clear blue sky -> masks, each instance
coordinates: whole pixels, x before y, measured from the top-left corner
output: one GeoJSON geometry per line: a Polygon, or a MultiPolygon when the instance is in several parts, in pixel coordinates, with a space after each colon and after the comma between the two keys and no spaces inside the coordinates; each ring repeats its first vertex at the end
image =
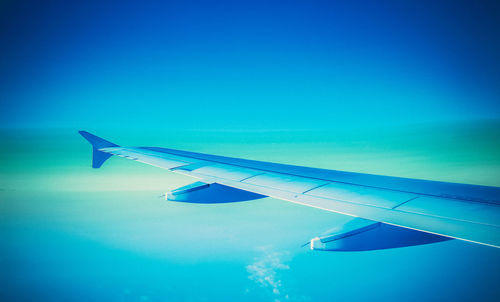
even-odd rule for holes
{"type": "Polygon", "coordinates": [[[0,72],[2,109],[0,123],[1,127],[106,127],[111,125],[200,129],[206,127],[213,129],[323,129],[331,127],[389,125],[500,118],[500,30],[499,5],[493,1],[231,1],[142,1],[138,2],[74,1],[10,1],[2,4],[0,15],[0,72]]]}

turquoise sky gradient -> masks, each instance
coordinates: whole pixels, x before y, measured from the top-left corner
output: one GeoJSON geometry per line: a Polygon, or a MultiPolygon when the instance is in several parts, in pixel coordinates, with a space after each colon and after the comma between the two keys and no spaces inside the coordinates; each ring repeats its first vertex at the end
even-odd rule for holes
{"type": "Polygon", "coordinates": [[[0,238],[0,300],[75,301],[427,301],[499,301],[500,255],[496,249],[453,240],[436,244],[383,251],[344,253],[313,252],[299,246],[347,217],[270,198],[250,202],[210,205],[165,202],[160,195],[195,180],[152,167],[113,157],[99,170],[90,169],[91,147],[76,132],[85,129],[124,146],[157,146],[282,163],[359,172],[495,186],[500,186],[500,16],[497,2],[439,1],[250,1],[176,1],[118,2],[11,1],[0,4],[0,238]]]}
{"type": "Polygon", "coordinates": [[[1,125],[5,127],[129,127],[193,129],[330,129],[349,127],[365,127],[463,120],[496,119],[500,117],[499,98],[500,58],[498,5],[494,1],[477,3],[463,2],[379,1],[337,2],[253,1],[249,2],[177,1],[150,1],[146,4],[124,1],[117,3],[99,1],[79,3],[55,1],[47,3],[9,2],[3,5],[0,32],[2,42],[0,78],[3,84],[1,95],[2,109],[1,125]]]}

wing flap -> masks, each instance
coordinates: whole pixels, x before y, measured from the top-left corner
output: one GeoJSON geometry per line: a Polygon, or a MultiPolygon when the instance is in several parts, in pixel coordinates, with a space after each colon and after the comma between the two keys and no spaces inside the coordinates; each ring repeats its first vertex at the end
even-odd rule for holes
{"type": "Polygon", "coordinates": [[[464,201],[449,199],[423,196],[412,200],[398,207],[397,210],[407,212],[425,215],[437,216],[476,223],[488,224],[499,227],[500,225],[500,207],[497,205],[464,201]]]}
{"type": "Polygon", "coordinates": [[[214,165],[203,167],[192,171],[201,176],[206,176],[210,177],[213,176],[218,177],[223,179],[227,179],[237,181],[241,181],[255,176],[264,173],[258,170],[229,165],[221,164],[214,164],[214,165]]]}
{"type": "Polygon", "coordinates": [[[312,190],[306,193],[308,195],[351,202],[356,203],[391,209],[414,198],[418,197],[418,195],[414,194],[383,189],[373,188],[340,183],[329,183],[329,184],[312,190]]]}
{"type": "Polygon", "coordinates": [[[244,180],[243,182],[259,186],[274,188],[280,190],[292,192],[297,193],[301,193],[312,189],[321,186],[325,185],[329,182],[325,181],[308,178],[283,174],[267,172],[244,180]]]}

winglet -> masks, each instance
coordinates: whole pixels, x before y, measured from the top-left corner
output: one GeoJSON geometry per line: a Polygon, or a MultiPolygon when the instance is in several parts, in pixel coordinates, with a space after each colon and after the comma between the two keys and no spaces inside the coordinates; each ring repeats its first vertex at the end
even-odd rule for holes
{"type": "Polygon", "coordinates": [[[93,153],[92,168],[100,168],[107,159],[113,155],[104,152],[100,151],[98,149],[109,147],[120,147],[113,143],[85,131],[79,131],[79,135],[80,134],[92,145],[93,149],[93,153]]]}

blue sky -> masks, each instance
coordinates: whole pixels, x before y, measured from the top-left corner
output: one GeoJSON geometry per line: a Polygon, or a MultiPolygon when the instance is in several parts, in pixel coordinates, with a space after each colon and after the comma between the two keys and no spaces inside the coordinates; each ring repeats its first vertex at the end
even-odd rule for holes
{"type": "Polygon", "coordinates": [[[5,1],[0,4],[0,117],[0,208],[0,300],[75,301],[283,301],[488,301],[499,301],[500,255],[497,249],[454,240],[436,244],[383,251],[352,253],[321,253],[300,247],[305,241],[346,220],[344,216],[269,198],[237,204],[202,205],[166,202],[159,195],[195,180],[113,157],[100,170],[90,169],[90,146],[76,132],[86,129],[121,145],[153,145],[230,156],[324,168],[416,178],[500,186],[500,7],[495,1],[121,1],[5,1]]]}
{"type": "Polygon", "coordinates": [[[3,84],[1,95],[2,109],[1,127],[108,127],[112,125],[202,129],[316,129],[447,122],[461,120],[499,119],[500,115],[499,103],[500,57],[498,5],[494,2],[400,1],[299,2],[291,1],[213,1],[83,2],[51,1],[42,3],[13,1],[3,4],[0,32],[2,47],[0,78],[3,84]]]}

